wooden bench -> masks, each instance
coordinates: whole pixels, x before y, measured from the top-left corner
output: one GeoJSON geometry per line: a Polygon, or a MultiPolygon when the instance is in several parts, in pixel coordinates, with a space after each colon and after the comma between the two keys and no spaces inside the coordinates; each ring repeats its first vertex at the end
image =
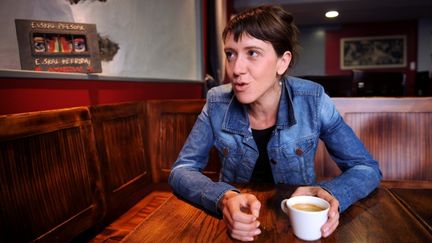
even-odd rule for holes
{"type": "MultiPolygon", "coordinates": [[[[69,241],[86,232],[100,230],[152,191],[164,188],[172,165],[204,104],[205,100],[155,100],[148,101],[45,111],[0,116],[0,242],[62,242],[69,241]]],[[[379,162],[385,179],[398,180],[432,180],[432,98],[333,98],[334,102],[347,122],[359,136],[373,155],[379,162]]],[[[336,176],[339,172],[327,154],[324,147],[320,145],[316,157],[316,174],[320,177],[336,176]]],[[[205,173],[216,181],[219,171],[217,153],[213,150],[205,173]]]]}

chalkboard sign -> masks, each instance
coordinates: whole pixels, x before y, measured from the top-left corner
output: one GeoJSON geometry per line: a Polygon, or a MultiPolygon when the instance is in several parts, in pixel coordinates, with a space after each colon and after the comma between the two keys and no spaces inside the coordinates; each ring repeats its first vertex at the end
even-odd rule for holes
{"type": "Polygon", "coordinates": [[[102,72],[99,50],[97,33],[95,24],[91,24],[30,20],[15,19],[20,56],[21,68],[25,70],[61,72],[96,73],[102,72]]]}

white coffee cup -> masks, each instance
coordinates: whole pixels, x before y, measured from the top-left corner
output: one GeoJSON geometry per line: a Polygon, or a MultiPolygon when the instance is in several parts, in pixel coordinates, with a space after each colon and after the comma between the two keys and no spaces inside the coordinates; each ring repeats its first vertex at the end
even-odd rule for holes
{"type": "Polygon", "coordinates": [[[281,207],[282,211],[288,215],[295,235],[302,240],[311,241],[320,239],[322,237],[321,230],[322,226],[327,222],[328,216],[328,212],[330,207],[329,203],[325,200],[317,197],[311,196],[296,196],[288,199],[284,199],[281,203],[281,207]],[[303,208],[298,210],[299,204],[306,204],[318,206],[322,210],[316,209],[320,211],[307,211],[303,208]],[[298,205],[294,207],[293,205],[298,205]]]}

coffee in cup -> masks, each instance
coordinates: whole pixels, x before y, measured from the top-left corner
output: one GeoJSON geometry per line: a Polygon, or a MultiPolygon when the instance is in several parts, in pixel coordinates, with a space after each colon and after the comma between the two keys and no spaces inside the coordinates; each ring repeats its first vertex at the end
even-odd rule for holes
{"type": "Polygon", "coordinates": [[[291,206],[294,208],[300,210],[308,211],[312,212],[316,212],[321,211],[326,209],[322,207],[314,204],[308,203],[298,203],[291,206]]]}
{"type": "Polygon", "coordinates": [[[296,196],[288,199],[284,199],[281,203],[281,210],[289,216],[291,225],[293,229],[294,234],[299,238],[303,240],[310,241],[317,240],[322,237],[321,232],[321,227],[327,222],[330,205],[326,200],[317,197],[311,196],[296,196]]]}

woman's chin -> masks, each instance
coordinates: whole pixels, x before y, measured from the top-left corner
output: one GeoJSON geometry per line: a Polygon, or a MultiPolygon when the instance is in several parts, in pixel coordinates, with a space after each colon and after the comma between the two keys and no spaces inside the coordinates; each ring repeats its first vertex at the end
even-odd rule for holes
{"type": "Polygon", "coordinates": [[[251,96],[243,94],[236,94],[236,97],[239,102],[243,104],[249,104],[254,102],[255,100],[255,98],[251,96]]]}

